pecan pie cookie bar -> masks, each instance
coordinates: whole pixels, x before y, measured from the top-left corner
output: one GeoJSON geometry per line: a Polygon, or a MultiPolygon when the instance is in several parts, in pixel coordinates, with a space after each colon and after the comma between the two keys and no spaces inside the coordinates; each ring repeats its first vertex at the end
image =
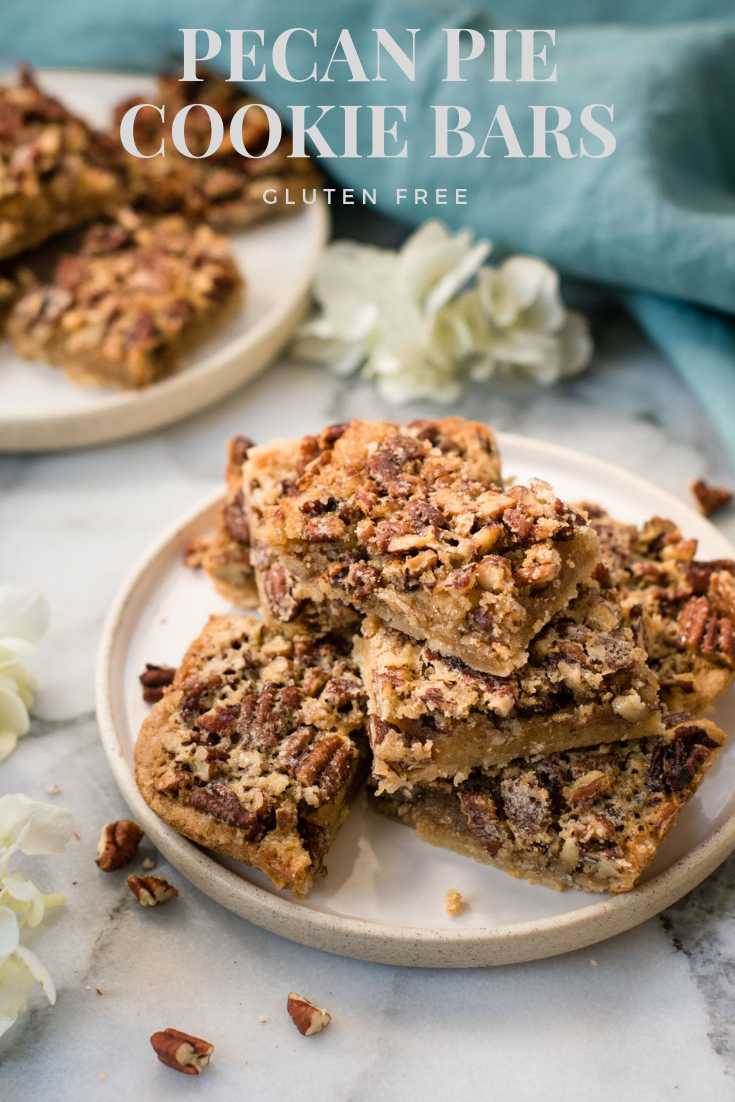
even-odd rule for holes
{"type": "Polygon", "coordinates": [[[236,436],[228,442],[228,458],[225,474],[227,488],[225,501],[218,514],[216,534],[208,542],[200,564],[211,578],[217,591],[240,608],[254,608],[258,606],[258,596],[250,554],[250,541],[248,520],[245,513],[242,482],[242,466],[248,449],[253,445],[245,436],[236,436]]]}
{"type": "Polygon", "coordinates": [[[697,540],[685,538],[674,522],[655,517],[638,529],[613,520],[597,507],[591,506],[591,522],[600,536],[603,561],[612,582],[620,588],[623,607],[649,656],[649,665],[658,680],[661,698],[670,711],[710,712],[717,698],[735,683],[735,562],[731,560],[696,561],[697,540]]]}
{"type": "Polygon", "coordinates": [[[63,367],[70,378],[82,383],[130,388],[144,387],[172,371],[180,355],[237,301],[243,283],[225,240],[205,225],[192,230],[178,215],[152,220],[121,208],[113,221],[96,223],[87,231],[79,252],[61,257],[51,283],[32,288],[15,304],[7,329],[18,353],[28,359],[41,359],[63,367]]]}
{"type": "MultiPolygon", "coordinates": [[[[322,185],[322,179],[310,157],[294,158],[291,137],[285,132],[277,149],[263,157],[269,136],[268,118],[260,106],[252,106],[245,115],[243,141],[252,158],[245,158],[233,148],[229,131],[231,120],[240,108],[258,101],[243,94],[242,89],[210,73],[196,83],[179,80],[178,74],[160,74],[155,102],[165,108],[165,122],[154,107],[142,107],[135,119],[134,131],[137,147],[147,158],[138,158],[123,154],[137,206],[154,214],[177,212],[194,221],[205,221],[220,231],[234,231],[258,222],[292,213],[302,207],[304,189],[309,200],[313,189],[322,185]],[[186,118],[185,135],[193,160],[176,150],[170,131],[178,111],[199,103],[216,109],[224,123],[224,137],[219,149],[204,157],[210,143],[211,129],[209,117],[203,108],[193,106],[186,118]],[[275,203],[264,202],[264,191],[275,191],[275,203]],[[164,138],[166,156],[150,156],[158,151],[164,138]]],[[[148,98],[134,97],[116,106],[114,140],[119,144],[119,128],[122,117],[132,107],[150,102],[148,98]]]]}
{"type": "Polygon", "coordinates": [[[174,680],[143,725],[135,749],[137,783],[148,804],[165,821],[190,839],[262,870],[278,888],[289,888],[299,897],[305,896],[349,809],[350,800],[367,767],[363,733],[365,692],[340,639],[303,635],[287,639],[249,616],[214,616],[189,649],[174,680]]]}
{"type": "Polygon", "coordinates": [[[477,767],[485,768],[519,758],[597,743],[648,736],[661,730],[656,683],[624,619],[616,593],[591,580],[567,609],[557,614],[530,644],[528,662],[506,678],[474,671],[459,659],[443,655],[369,616],[354,646],[370,702],[369,734],[373,756],[373,776],[382,792],[447,777],[461,782],[477,767]]]}
{"type": "Polygon", "coordinates": [[[93,132],[87,125],[39,87],[28,69],[23,67],[17,84],[0,86],[0,258],[12,256],[38,245],[53,235],[98,216],[109,203],[125,201],[124,176],[107,139],[93,132]]]}
{"type": "MultiPolygon", "coordinates": [[[[380,616],[388,624],[481,671],[505,677],[526,661],[529,640],[573,597],[580,582],[589,576],[598,558],[598,539],[581,511],[560,501],[549,485],[538,480],[505,491],[473,463],[463,456],[460,444],[437,423],[398,426],[390,423],[355,421],[328,450],[312,461],[286,496],[265,508],[262,520],[251,529],[261,568],[277,563],[304,585],[312,597],[344,601],[363,613],[380,616]]],[[[492,436],[484,429],[485,445],[496,455],[492,436]]]]}
{"type": "Polygon", "coordinates": [[[513,876],[556,889],[571,887],[586,891],[618,893],[631,890],[662,844],[688,799],[693,795],[716,756],[726,736],[710,721],[684,713],[667,717],[665,731],[659,736],[533,757],[475,773],[457,788],[445,780],[372,799],[372,808],[415,829],[424,840],[497,867],[513,876]]]}

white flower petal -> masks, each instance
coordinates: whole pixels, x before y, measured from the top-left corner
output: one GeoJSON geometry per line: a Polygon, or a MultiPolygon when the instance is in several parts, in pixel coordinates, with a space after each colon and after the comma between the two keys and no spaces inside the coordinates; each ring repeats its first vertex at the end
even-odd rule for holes
{"type": "Polygon", "coordinates": [[[0,647],[5,648],[17,653],[28,653],[40,640],[46,632],[50,616],[50,610],[46,598],[37,590],[33,588],[3,584],[0,588],[0,647]]]}
{"type": "Polygon", "coordinates": [[[44,965],[36,955],[25,946],[19,945],[16,951],[15,955],[21,959],[33,976],[43,987],[50,1004],[54,1006],[56,999],[56,993],[55,986],[51,977],[44,965]]]}
{"type": "Polygon", "coordinates": [[[0,848],[7,847],[6,858],[16,847],[27,855],[61,853],[72,834],[73,822],[71,813],[68,809],[32,800],[21,794],[0,797],[0,848]]]}
{"type": "Polygon", "coordinates": [[[2,965],[15,950],[18,944],[19,938],[19,928],[17,916],[14,911],[5,906],[0,906],[0,965],[2,965]]]}
{"type": "Polygon", "coordinates": [[[9,731],[4,731],[0,730],[0,762],[4,761],[14,750],[18,744],[19,737],[15,732],[9,731]]]}
{"type": "Polygon", "coordinates": [[[0,1036],[14,1023],[20,1013],[26,1009],[28,999],[35,985],[35,977],[25,962],[19,957],[17,953],[13,953],[0,967],[0,1036]]]}
{"type": "Polygon", "coordinates": [[[22,736],[28,732],[30,724],[27,708],[17,691],[15,683],[8,679],[0,678],[0,730],[14,732],[17,736],[22,736]]]}
{"type": "Polygon", "coordinates": [[[22,915],[26,923],[31,927],[37,926],[42,920],[46,906],[44,897],[31,881],[27,880],[17,873],[0,880],[0,902],[22,915]]]}

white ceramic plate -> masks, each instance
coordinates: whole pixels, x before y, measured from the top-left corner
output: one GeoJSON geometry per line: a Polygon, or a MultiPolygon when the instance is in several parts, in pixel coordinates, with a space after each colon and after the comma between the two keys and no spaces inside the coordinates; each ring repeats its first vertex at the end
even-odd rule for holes
{"type": "MultiPolygon", "coordinates": [[[[322,198],[295,215],[230,236],[231,249],[248,283],[243,308],[186,356],[175,374],[144,389],[131,391],[83,387],[69,381],[59,368],[17,358],[8,339],[0,340],[0,451],[51,450],[92,445],[138,434],[184,418],[223,398],[262,370],[280,351],[308,305],[308,290],[319,255],[328,236],[330,222],[322,198]]],[[[40,71],[41,84],[95,126],[108,127],[113,105],[134,93],[146,94],[154,88],[151,79],[133,75],[63,71],[40,71]]]]}
{"type": "MultiPolygon", "coordinates": [[[[149,551],[122,588],[105,626],[98,666],[98,714],[104,747],[116,778],[131,811],[166,857],[187,877],[223,905],[261,926],[299,942],[343,955],[393,964],[452,967],[507,963],[544,957],[594,943],[638,924],[670,904],[708,875],[735,846],[735,745],[727,745],[699,793],[692,800],[636,890],[613,898],[568,891],[559,893],[507,877],[503,872],[427,845],[410,830],[370,813],[359,800],[327,858],[329,876],[318,880],[307,902],[273,890],[266,878],[243,865],[205,851],[174,832],[152,813],[138,793],[133,776],[133,747],[138,730],[149,709],[142,701],[138,677],[147,663],[176,665],[211,613],[226,611],[229,606],[215,595],[207,578],[184,567],[181,553],[191,539],[211,529],[220,494],[198,506],[149,551]],[[450,919],[444,912],[443,897],[449,887],[460,890],[467,904],[460,916],[450,919]]],[[[520,480],[539,475],[549,480],[564,499],[602,502],[620,519],[637,523],[656,513],[672,518],[700,542],[700,558],[735,557],[734,549],[711,524],[678,500],[620,469],[570,450],[516,436],[500,436],[504,470],[520,480]]],[[[735,703],[730,692],[715,716],[727,732],[735,728],[735,703]]]]}

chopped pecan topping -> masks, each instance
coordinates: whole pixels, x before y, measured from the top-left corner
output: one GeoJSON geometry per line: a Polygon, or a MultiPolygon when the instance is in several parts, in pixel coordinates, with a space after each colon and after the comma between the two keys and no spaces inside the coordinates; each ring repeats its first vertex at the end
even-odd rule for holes
{"type": "Polygon", "coordinates": [[[133,820],[122,820],[108,824],[103,827],[98,845],[98,853],[95,860],[100,869],[107,872],[119,869],[130,863],[136,856],[140,842],[144,835],[144,831],[133,820]]]}
{"type": "Polygon", "coordinates": [[[178,1030],[167,1028],[166,1030],[154,1033],[150,1038],[152,1046],[160,1062],[182,1073],[199,1075],[202,1069],[207,1066],[214,1051],[214,1046],[203,1040],[178,1030]]]}
{"type": "Polygon", "coordinates": [[[379,588],[381,578],[379,570],[365,562],[356,562],[349,567],[346,580],[347,585],[353,592],[355,600],[360,601],[366,599],[379,588]]]}
{"type": "Polygon", "coordinates": [[[732,500],[733,494],[725,488],[720,486],[712,486],[699,479],[690,483],[690,489],[696,501],[698,508],[703,515],[709,516],[727,506],[732,500]]]}
{"type": "Polygon", "coordinates": [[[397,497],[408,497],[415,489],[417,484],[416,473],[417,461],[423,458],[424,453],[420,443],[413,438],[397,434],[379,445],[368,461],[368,474],[387,494],[397,497]]]}
{"type": "Polygon", "coordinates": [[[254,841],[260,832],[260,816],[244,809],[234,792],[219,782],[214,782],[204,788],[195,789],[189,796],[190,805],[211,815],[215,818],[243,831],[246,841],[254,841]]]}
{"type": "Polygon", "coordinates": [[[221,675],[216,674],[204,679],[195,678],[185,685],[183,694],[178,708],[184,723],[193,723],[200,714],[207,711],[210,705],[207,700],[222,683],[221,675]]]}
{"type": "Polygon", "coordinates": [[[197,726],[220,739],[232,735],[240,710],[239,705],[221,705],[214,709],[197,717],[197,726]]]}
{"type": "Polygon", "coordinates": [[[678,726],[675,738],[669,743],[656,745],[652,754],[646,779],[649,788],[656,790],[667,788],[673,791],[680,791],[690,784],[704,763],[709,759],[710,751],[720,745],[710,738],[703,729],[694,725],[678,726]]]}
{"type": "Polygon", "coordinates": [[[434,527],[438,529],[444,529],[447,525],[446,517],[440,510],[429,502],[412,500],[406,505],[406,512],[409,518],[413,523],[416,531],[421,532],[427,527],[434,527]]]}
{"type": "Polygon", "coordinates": [[[164,689],[172,684],[176,671],[175,669],[167,666],[158,666],[146,663],[146,670],[139,679],[143,687],[143,698],[146,703],[155,703],[163,698],[164,689]]]}

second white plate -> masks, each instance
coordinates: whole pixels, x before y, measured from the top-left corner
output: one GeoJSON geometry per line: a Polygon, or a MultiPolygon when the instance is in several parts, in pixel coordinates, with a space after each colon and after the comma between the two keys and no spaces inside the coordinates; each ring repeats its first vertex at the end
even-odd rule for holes
{"type": "MultiPolygon", "coordinates": [[[[713,870],[735,846],[735,745],[728,745],[634,892],[612,898],[569,891],[559,893],[507,877],[501,872],[425,844],[408,829],[370,813],[359,801],[328,857],[329,876],[319,879],[306,902],[275,891],[265,877],[245,866],[200,849],[160,821],[140,798],[133,776],[133,746],[148,707],[143,703],[138,676],[148,663],[177,665],[190,641],[198,635],[209,615],[229,608],[213,591],[207,578],[184,567],[182,553],[189,540],[212,528],[219,492],[161,538],[127,580],[107,620],[98,665],[98,712],[103,743],[119,786],[134,815],[168,859],[197,886],[235,912],[268,929],[299,942],[344,955],[392,964],[461,967],[535,959],[590,944],[642,922],[684,894],[713,870]],[[449,887],[460,890],[467,904],[458,918],[446,916],[442,898],[449,887]]],[[[500,436],[504,469],[520,480],[544,476],[566,500],[599,501],[621,520],[640,522],[655,513],[671,517],[700,542],[700,558],[733,558],[735,550],[711,524],[673,497],[622,470],[570,450],[520,437],[500,436]]],[[[716,718],[727,733],[735,730],[735,710],[732,692],[721,703],[716,718]]]]}
{"type": "MultiPolygon", "coordinates": [[[[248,284],[242,309],[188,354],[174,374],[142,390],[126,391],[80,386],[68,380],[60,369],[42,363],[20,360],[8,340],[0,340],[0,451],[53,450],[85,446],[121,439],[169,424],[201,410],[227,395],[261,371],[283,348],[308,305],[308,294],[316,263],[329,234],[329,219],[322,198],[294,215],[230,236],[231,250],[248,284]]],[[[41,85],[98,128],[109,126],[114,104],[133,94],[153,92],[152,80],[146,77],[92,72],[41,71],[38,75],[41,85]]]]}

